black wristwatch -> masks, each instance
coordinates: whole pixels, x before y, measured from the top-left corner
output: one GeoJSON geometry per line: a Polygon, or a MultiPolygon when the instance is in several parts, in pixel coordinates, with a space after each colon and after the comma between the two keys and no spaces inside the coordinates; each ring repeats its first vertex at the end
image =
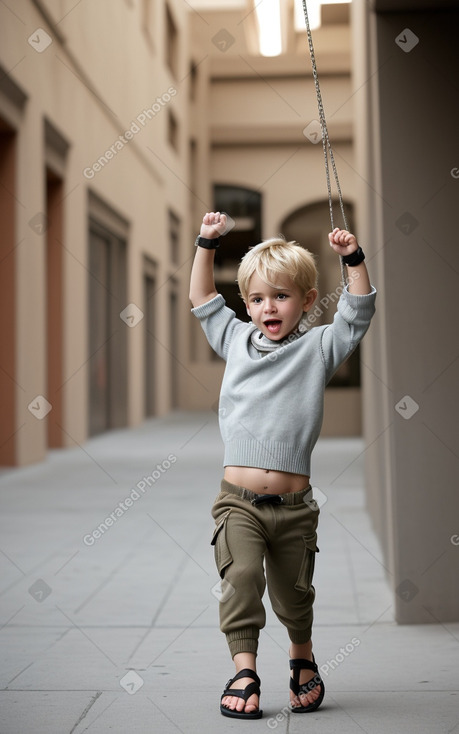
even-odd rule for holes
{"type": "Polygon", "coordinates": [[[349,266],[352,267],[359,265],[360,263],[364,261],[365,257],[364,253],[361,247],[357,247],[359,248],[354,252],[349,255],[342,257],[344,263],[349,266]]]}
{"type": "Polygon", "coordinates": [[[219,237],[212,239],[203,238],[199,234],[195,242],[195,246],[197,246],[210,250],[218,248],[220,245],[220,239],[219,237]]]}

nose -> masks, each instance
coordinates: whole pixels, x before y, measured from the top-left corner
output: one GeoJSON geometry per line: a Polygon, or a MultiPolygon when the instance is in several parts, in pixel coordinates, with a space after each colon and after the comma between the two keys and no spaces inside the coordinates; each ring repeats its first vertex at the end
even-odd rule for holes
{"type": "Polygon", "coordinates": [[[266,297],[264,307],[264,312],[267,313],[272,313],[276,311],[276,305],[274,300],[266,297]]]}

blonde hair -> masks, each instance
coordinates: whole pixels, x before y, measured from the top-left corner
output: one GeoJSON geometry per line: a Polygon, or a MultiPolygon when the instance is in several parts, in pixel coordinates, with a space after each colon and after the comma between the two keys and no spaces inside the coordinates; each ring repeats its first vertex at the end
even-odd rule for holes
{"type": "Polygon", "coordinates": [[[249,282],[255,271],[263,281],[275,288],[281,287],[276,284],[276,276],[288,276],[301,290],[305,295],[313,288],[317,288],[318,272],[313,254],[294,241],[288,242],[281,236],[276,238],[272,238],[262,242],[249,250],[242,259],[237,272],[237,280],[242,298],[246,302],[248,297],[249,282]]]}

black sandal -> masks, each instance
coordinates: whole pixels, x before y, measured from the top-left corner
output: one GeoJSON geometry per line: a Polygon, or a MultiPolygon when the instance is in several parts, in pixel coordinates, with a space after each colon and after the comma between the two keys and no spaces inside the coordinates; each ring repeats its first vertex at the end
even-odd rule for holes
{"type": "MultiPolygon", "coordinates": [[[[226,696],[233,696],[241,698],[246,702],[251,695],[255,694],[260,696],[260,680],[257,674],[252,669],[243,669],[227,682],[223,693],[221,697],[221,701],[226,696]],[[231,689],[230,686],[236,681],[245,677],[252,678],[254,682],[249,684],[243,689],[231,689]]],[[[260,709],[250,712],[232,710],[225,706],[220,701],[220,711],[222,715],[229,717],[243,719],[257,719],[261,718],[263,713],[260,709]]]]}
{"type": "Polygon", "coordinates": [[[290,669],[293,670],[293,677],[290,678],[290,688],[297,697],[300,694],[308,694],[316,687],[321,686],[321,690],[317,699],[312,703],[305,706],[290,706],[293,713],[308,713],[317,710],[323,701],[325,689],[323,681],[319,673],[318,667],[313,656],[313,662],[303,659],[289,659],[290,669]],[[299,685],[300,672],[305,669],[313,671],[315,675],[310,681],[304,684],[299,685]]]}

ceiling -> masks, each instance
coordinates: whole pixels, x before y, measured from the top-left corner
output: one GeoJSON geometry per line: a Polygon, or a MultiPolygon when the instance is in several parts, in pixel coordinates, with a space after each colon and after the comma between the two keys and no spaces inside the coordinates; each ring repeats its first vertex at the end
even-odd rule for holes
{"type": "Polygon", "coordinates": [[[377,12],[411,12],[431,10],[432,11],[438,10],[453,9],[459,10],[459,4],[458,0],[371,0],[371,8],[377,12]]]}

